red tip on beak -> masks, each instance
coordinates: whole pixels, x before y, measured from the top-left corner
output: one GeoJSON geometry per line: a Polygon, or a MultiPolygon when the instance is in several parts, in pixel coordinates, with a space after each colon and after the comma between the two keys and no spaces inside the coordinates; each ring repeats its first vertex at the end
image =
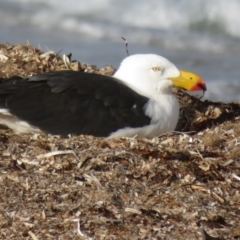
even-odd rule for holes
{"type": "Polygon", "coordinates": [[[207,90],[206,83],[200,78],[195,86],[194,86],[189,90],[192,91],[201,91],[199,90],[206,91],[207,90]]]}

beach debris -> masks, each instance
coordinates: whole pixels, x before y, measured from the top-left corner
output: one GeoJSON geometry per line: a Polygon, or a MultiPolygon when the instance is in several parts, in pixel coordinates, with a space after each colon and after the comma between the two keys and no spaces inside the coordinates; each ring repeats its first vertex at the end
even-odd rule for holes
{"type": "MultiPolygon", "coordinates": [[[[175,91],[181,105],[181,112],[177,130],[152,139],[136,138],[104,139],[84,135],[63,137],[43,134],[16,135],[10,129],[0,128],[0,194],[1,198],[0,213],[0,239],[27,239],[128,239],[239,239],[240,173],[240,105],[235,103],[228,104],[218,102],[202,101],[186,94],[177,88],[175,91]]],[[[29,43],[25,45],[0,44],[1,52],[9,58],[0,66],[0,78],[16,75],[27,77],[40,72],[49,71],[68,70],[62,58],[57,54],[49,52],[45,54],[38,48],[32,47],[29,43]]],[[[75,61],[79,64],[79,71],[91,71],[101,74],[112,75],[115,69],[110,66],[99,69],[93,66],[75,61]]],[[[73,61],[69,58],[68,66],[72,68],[73,61]]]]}

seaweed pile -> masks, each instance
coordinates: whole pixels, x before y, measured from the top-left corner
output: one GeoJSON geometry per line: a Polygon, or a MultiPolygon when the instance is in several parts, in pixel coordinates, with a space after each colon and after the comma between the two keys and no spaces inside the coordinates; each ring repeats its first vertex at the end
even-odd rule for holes
{"type": "MultiPolygon", "coordinates": [[[[66,138],[42,134],[17,135],[7,128],[1,127],[0,135],[0,239],[164,239],[240,239],[240,108],[240,104],[203,101],[190,96],[176,88],[176,94],[181,104],[181,114],[176,131],[163,134],[157,138],[151,139],[124,138],[118,139],[105,139],[88,136],[70,136],[66,138]]],[[[116,70],[109,65],[102,69],[76,61],[72,61],[69,54],[67,63],[60,55],[50,51],[45,53],[29,44],[23,45],[6,44],[0,44],[0,77],[7,78],[15,75],[28,77],[35,73],[67,69],[94,72],[111,76],[116,70]]]]}

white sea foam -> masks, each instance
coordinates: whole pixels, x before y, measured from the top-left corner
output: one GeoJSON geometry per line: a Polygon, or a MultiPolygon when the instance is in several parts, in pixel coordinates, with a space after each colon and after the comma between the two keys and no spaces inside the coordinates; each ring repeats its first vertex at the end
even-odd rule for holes
{"type": "Polygon", "coordinates": [[[147,0],[130,1],[108,0],[70,0],[66,1],[56,0],[14,0],[8,1],[0,0],[0,23],[11,25],[31,24],[40,28],[51,29],[62,29],[81,33],[83,35],[101,39],[117,40],[122,35],[128,36],[129,41],[147,44],[153,44],[172,49],[191,49],[203,51],[219,52],[230,51],[240,51],[239,48],[233,46],[235,37],[240,39],[240,33],[239,29],[240,23],[240,0],[213,0],[209,1],[203,0],[147,0]],[[223,37],[218,39],[218,35],[223,37]]]}
{"type": "MultiPolygon", "coordinates": [[[[203,0],[147,0],[130,1],[108,0],[70,0],[66,1],[56,0],[12,0],[8,2],[15,3],[15,14],[19,10],[31,10],[33,14],[29,17],[35,24],[44,25],[51,27],[57,24],[61,25],[61,22],[69,18],[75,19],[80,24],[83,19],[95,21],[104,21],[142,28],[163,29],[167,30],[172,29],[176,30],[183,29],[195,29],[197,30],[206,29],[214,31],[224,32],[233,36],[240,36],[239,26],[240,24],[240,0],[213,0],[209,1],[203,0]]],[[[24,16],[27,18],[30,16],[24,16]]]]}

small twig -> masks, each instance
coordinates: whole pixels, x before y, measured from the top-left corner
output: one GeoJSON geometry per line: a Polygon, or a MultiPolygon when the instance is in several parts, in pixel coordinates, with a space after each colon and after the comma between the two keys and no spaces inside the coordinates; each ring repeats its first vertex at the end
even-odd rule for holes
{"type": "Polygon", "coordinates": [[[34,240],[38,240],[38,239],[35,234],[31,231],[28,232],[28,233],[32,238],[34,240]]]}
{"type": "Polygon", "coordinates": [[[76,155],[74,151],[72,150],[66,150],[64,151],[54,151],[44,154],[39,154],[37,157],[38,160],[45,158],[47,158],[58,155],[71,154],[73,154],[76,158],[76,155]]]}
{"type": "Polygon", "coordinates": [[[240,181],[240,177],[233,173],[232,176],[234,178],[238,180],[239,181],[240,181]]]}
{"type": "Polygon", "coordinates": [[[201,226],[200,231],[202,238],[202,240],[206,240],[206,238],[207,240],[206,235],[204,230],[201,226]]]}
{"type": "Polygon", "coordinates": [[[89,174],[83,174],[84,177],[88,180],[92,181],[100,188],[102,188],[102,186],[98,179],[92,174],[88,175],[89,174]]]}
{"type": "Polygon", "coordinates": [[[129,56],[128,47],[128,43],[127,39],[123,38],[125,37],[120,37],[125,41],[126,50],[127,56],[129,56]]]}
{"type": "Polygon", "coordinates": [[[62,59],[65,65],[68,70],[71,69],[71,57],[69,57],[71,53],[69,55],[65,54],[64,53],[62,59]]]}
{"type": "Polygon", "coordinates": [[[84,236],[85,235],[81,232],[80,225],[80,221],[78,219],[77,224],[77,229],[78,233],[80,236],[84,236]]]}
{"type": "Polygon", "coordinates": [[[78,219],[74,219],[71,221],[76,222],[77,222],[77,233],[82,237],[87,237],[81,232],[80,225],[80,220],[78,219]]]}
{"type": "Polygon", "coordinates": [[[199,151],[200,150],[196,149],[197,152],[200,157],[203,161],[205,161],[202,155],[199,151]]]}

